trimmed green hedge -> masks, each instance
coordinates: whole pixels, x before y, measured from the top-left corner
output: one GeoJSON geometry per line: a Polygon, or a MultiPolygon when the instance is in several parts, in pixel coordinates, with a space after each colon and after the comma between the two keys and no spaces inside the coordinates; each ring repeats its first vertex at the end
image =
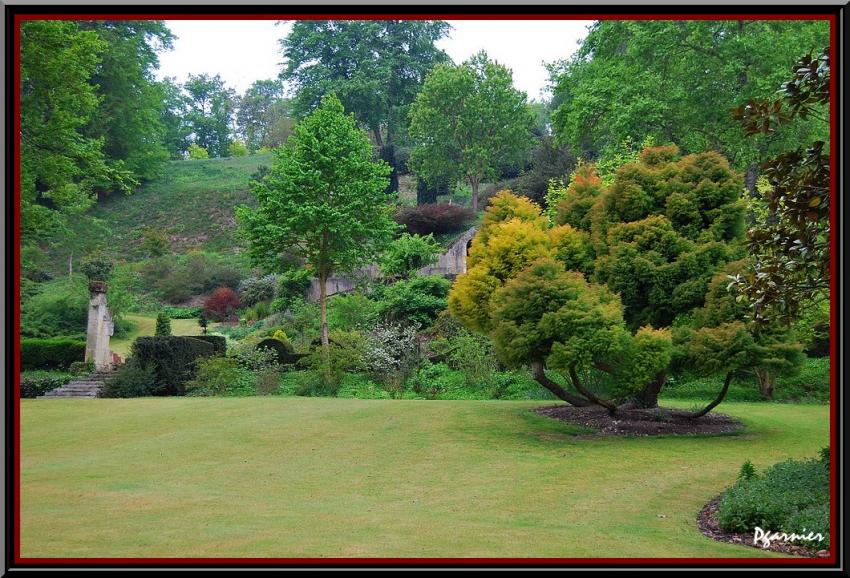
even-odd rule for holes
{"type": "Polygon", "coordinates": [[[67,370],[74,361],[84,361],[86,342],[67,338],[57,338],[39,339],[31,338],[21,340],[21,370],[46,369],[67,370]]]}
{"type": "Polygon", "coordinates": [[[193,378],[195,369],[195,362],[198,358],[214,356],[216,352],[216,346],[211,342],[194,337],[180,336],[154,336],[150,337],[139,337],[133,344],[132,355],[141,370],[152,370],[157,387],[156,391],[164,395],[185,395],[185,382],[193,378]]]}
{"type": "Polygon", "coordinates": [[[257,344],[256,349],[264,348],[273,350],[277,355],[277,360],[280,365],[291,365],[295,363],[305,355],[295,354],[293,346],[289,342],[285,342],[279,339],[273,338],[268,338],[261,341],[257,344]]]}
{"type": "Polygon", "coordinates": [[[74,378],[70,373],[41,371],[33,371],[21,374],[21,398],[35,398],[43,395],[49,391],[56,389],[63,386],[74,378]]]}
{"type": "Polygon", "coordinates": [[[214,354],[223,356],[226,354],[227,346],[227,342],[226,337],[218,335],[199,335],[192,337],[212,344],[214,348],[214,354]]]}

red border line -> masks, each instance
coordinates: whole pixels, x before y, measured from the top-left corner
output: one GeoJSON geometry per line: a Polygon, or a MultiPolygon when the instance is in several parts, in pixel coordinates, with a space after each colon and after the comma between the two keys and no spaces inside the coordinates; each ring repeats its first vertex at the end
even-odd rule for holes
{"type": "Polygon", "coordinates": [[[559,565],[586,566],[703,566],[716,567],[761,565],[766,566],[828,566],[837,564],[837,496],[836,473],[837,410],[836,405],[837,377],[837,309],[836,305],[837,263],[837,227],[836,122],[837,116],[835,64],[837,53],[837,14],[716,14],[712,15],[686,14],[609,14],[601,16],[592,14],[488,14],[459,14],[443,15],[426,13],[414,14],[255,14],[118,14],[103,13],[99,14],[17,14],[13,16],[14,110],[14,235],[20,245],[20,189],[21,133],[20,110],[20,22],[31,20],[152,20],[258,20],[281,19],[317,20],[340,19],[365,20],[400,19],[497,20],[828,20],[830,24],[830,64],[832,72],[830,84],[830,247],[831,298],[830,303],[831,334],[830,425],[830,470],[831,498],[830,525],[831,545],[829,558],[532,558],[22,558],[20,554],[20,401],[20,249],[14,252],[15,275],[13,296],[16,319],[14,330],[14,392],[17,412],[13,415],[15,475],[14,501],[15,527],[13,560],[19,566],[87,566],[100,566],[122,564],[144,566],[161,565],[183,566],[188,565],[226,565],[343,566],[385,566],[389,565],[460,566],[482,565],[501,566],[555,566],[559,565]]]}

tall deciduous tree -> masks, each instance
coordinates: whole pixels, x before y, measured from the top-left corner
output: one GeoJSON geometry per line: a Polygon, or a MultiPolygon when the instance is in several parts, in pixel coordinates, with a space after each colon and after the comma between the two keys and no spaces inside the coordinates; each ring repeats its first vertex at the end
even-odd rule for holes
{"type": "Polygon", "coordinates": [[[236,126],[249,151],[254,152],[262,146],[263,141],[267,139],[271,128],[278,120],[279,115],[286,112],[286,107],[279,106],[282,100],[283,92],[283,85],[277,80],[259,80],[254,82],[238,100],[236,118],[236,126]]]}
{"type": "MultiPolygon", "coordinates": [[[[135,21],[108,21],[80,21],[79,26],[84,30],[94,30],[106,43],[100,63],[91,79],[99,98],[98,110],[89,123],[87,131],[94,136],[103,139],[104,152],[109,162],[132,173],[138,180],[148,180],[160,174],[168,155],[163,144],[164,128],[160,120],[163,106],[162,95],[154,79],[154,70],[159,66],[157,51],[170,48],[173,37],[164,22],[155,20],[135,21]]],[[[102,193],[111,192],[106,188],[102,193]]]]}
{"type": "Polygon", "coordinates": [[[94,187],[104,182],[112,182],[114,176],[104,158],[101,141],[82,132],[95,114],[98,102],[95,88],[90,82],[107,44],[93,31],[83,31],[72,21],[33,20],[21,24],[20,94],[21,98],[21,240],[23,244],[37,240],[64,224],[66,215],[81,212],[92,205],[94,187]]]}
{"type": "Polygon", "coordinates": [[[407,124],[406,108],[419,90],[426,75],[436,64],[449,62],[448,56],[435,46],[435,42],[447,34],[451,26],[441,21],[391,20],[303,20],[295,22],[289,35],[280,41],[286,65],[279,77],[293,86],[295,114],[303,115],[314,109],[326,93],[335,91],[347,111],[354,112],[358,121],[368,127],[379,147],[383,144],[382,127],[386,127],[387,142],[393,142],[396,136],[407,124]]]}
{"type": "Polygon", "coordinates": [[[358,129],[353,115],[346,115],[341,102],[333,95],[327,95],[317,109],[296,126],[286,145],[277,149],[271,171],[260,181],[252,181],[251,189],[259,204],[258,208],[238,207],[237,213],[250,244],[249,254],[254,262],[272,270],[282,270],[288,260],[285,255],[295,254],[306,262],[318,280],[320,288],[321,338],[325,356],[329,353],[326,282],[333,272],[352,270],[373,260],[390,240],[396,227],[390,215],[392,210],[385,193],[390,167],[382,162],[373,160],[372,149],[366,134],[358,129]]]}
{"type": "Polygon", "coordinates": [[[800,21],[692,20],[664,21],[629,21],[605,20],[593,25],[578,51],[570,60],[552,66],[556,109],[552,117],[556,135],[582,153],[596,154],[605,146],[615,146],[626,136],[638,142],[647,137],[654,137],[657,142],[674,142],[686,153],[714,150],[725,155],[736,168],[744,169],[772,152],[788,148],[788,143],[815,139],[811,127],[800,125],[782,135],[765,135],[757,139],[745,139],[728,114],[729,109],[755,98],[770,98],[799,54],[829,43],[829,26],[825,20],[800,21]]]}
{"type": "Polygon", "coordinates": [[[226,86],[220,75],[210,76],[206,74],[190,75],[184,86],[190,98],[187,118],[192,129],[195,144],[207,150],[211,156],[220,157],[228,156],[228,148],[231,141],[231,125],[235,109],[235,92],[226,86]]]}
{"type": "Polygon", "coordinates": [[[431,72],[412,106],[410,133],[417,143],[411,155],[410,163],[417,175],[429,182],[449,174],[456,180],[464,179],[472,189],[471,204],[477,211],[479,186],[484,179],[492,177],[500,164],[524,157],[532,144],[531,130],[534,125],[534,119],[526,104],[526,94],[513,87],[511,70],[489,59],[483,50],[459,66],[440,65],[431,72]]]}
{"type": "Polygon", "coordinates": [[[163,127],[163,134],[162,139],[163,145],[172,159],[181,159],[185,157],[191,142],[190,137],[192,129],[188,121],[188,99],[174,77],[169,77],[158,83],[157,87],[162,101],[162,107],[160,121],[163,127]]]}

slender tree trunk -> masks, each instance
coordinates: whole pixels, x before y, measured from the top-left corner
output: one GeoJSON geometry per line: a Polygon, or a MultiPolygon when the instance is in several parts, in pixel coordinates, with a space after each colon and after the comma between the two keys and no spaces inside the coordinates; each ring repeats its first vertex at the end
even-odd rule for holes
{"type": "Polygon", "coordinates": [[[761,368],[755,368],[754,373],[757,379],[759,386],[760,393],[765,397],[772,400],[776,381],[776,377],[774,373],[767,369],[761,368]]]}
{"type": "Polygon", "coordinates": [[[733,377],[732,372],[728,372],[725,378],[723,386],[717,398],[700,411],[692,413],[687,416],[691,419],[696,419],[705,415],[722,402],[727,393],[733,377]]]}
{"type": "Polygon", "coordinates": [[[478,208],[478,202],[479,178],[470,178],[469,182],[472,191],[471,195],[472,209],[477,212],[478,208]]]}
{"type": "Polygon", "coordinates": [[[579,407],[586,407],[592,404],[588,400],[572,395],[565,390],[558,384],[546,377],[544,369],[544,364],[540,361],[536,361],[531,364],[532,374],[533,378],[540,384],[560,399],[572,405],[579,407]]]}
{"type": "Polygon", "coordinates": [[[68,260],[69,266],[68,264],[69,270],[69,280],[72,278],[73,270],[72,264],[73,260],[73,250],[72,250],[69,256],[69,262],[68,260]]]}
{"type": "Polygon", "coordinates": [[[323,367],[326,380],[329,382],[331,378],[330,365],[329,336],[327,317],[327,273],[323,271],[319,275],[320,295],[320,321],[321,343],[323,367]]]}
{"type": "Polygon", "coordinates": [[[383,147],[383,140],[381,134],[380,125],[371,128],[372,132],[374,136],[375,142],[378,147],[383,147]]]}

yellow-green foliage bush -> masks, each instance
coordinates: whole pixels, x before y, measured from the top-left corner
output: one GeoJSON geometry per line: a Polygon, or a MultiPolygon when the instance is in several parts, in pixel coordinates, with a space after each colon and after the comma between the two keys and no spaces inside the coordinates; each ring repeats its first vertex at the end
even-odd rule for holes
{"type": "Polygon", "coordinates": [[[615,376],[614,395],[639,394],[650,383],[662,384],[674,360],[688,358],[706,371],[735,369],[763,361],[773,353],[785,361],[794,356],[776,343],[755,343],[742,322],[727,318],[731,309],[739,313],[739,303],[720,293],[720,273],[732,270],[727,264],[742,257],[742,177],[716,152],[682,157],[675,146],[645,148],[637,161],[622,166],[614,173],[610,186],[604,186],[591,164],[578,167],[563,194],[554,191],[550,200],[559,199],[553,224],[535,203],[503,190],[492,198],[470,250],[467,272],[458,277],[449,295],[449,311],[468,328],[491,336],[498,359],[512,368],[538,362],[563,373],[602,368],[615,376]],[[675,319],[723,318],[707,329],[704,322],[669,330],[675,319]],[[679,339],[684,337],[691,342],[685,347],[679,339]],[[710,308],[702,311],[707,298],[710,308]]]}

